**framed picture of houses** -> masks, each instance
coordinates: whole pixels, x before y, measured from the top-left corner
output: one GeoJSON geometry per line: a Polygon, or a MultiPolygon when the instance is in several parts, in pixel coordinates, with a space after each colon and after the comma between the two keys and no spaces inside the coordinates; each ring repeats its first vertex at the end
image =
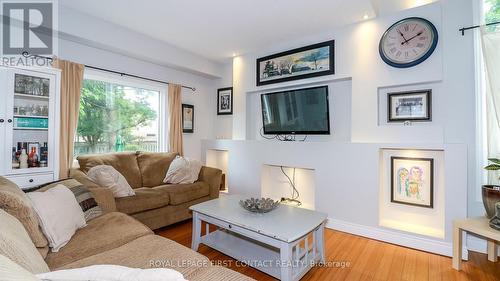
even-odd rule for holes
{"type": "Polygon", "coordinates": [[[257,86],[314,77],[334,74],[334,40],[324,42],[299,48],[275,54],[257,59],[256,68],[257,80],[256,82],[257,86]]]}
{"type": "Polygon", "coordinates": [[[432,114],[432,90],[426,90],[405,92],[389,93],[388,96],[388,122],[422,121],[431,121],[432,119],[431,112],[432,114]]]}

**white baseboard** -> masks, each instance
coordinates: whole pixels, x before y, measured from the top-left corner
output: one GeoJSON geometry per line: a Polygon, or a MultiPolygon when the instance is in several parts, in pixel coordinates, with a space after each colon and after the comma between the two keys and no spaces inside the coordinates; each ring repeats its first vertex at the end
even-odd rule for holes
{"type": "MultiPolygon", "coordinates": [[[[403,246],[406,247],[442,255],[452,257],[452,246],[451,242],[440,241],[432,239],[421,237],[381,228],[362,225],[335,219],[329,218],[328,219],[326,226],[328,228],[361,236],[376,240],[403,246]]],[[[464,246],[462,253],[462,258],[466,260],[468,259],[468,255],[467,248],[464,246]]]]}

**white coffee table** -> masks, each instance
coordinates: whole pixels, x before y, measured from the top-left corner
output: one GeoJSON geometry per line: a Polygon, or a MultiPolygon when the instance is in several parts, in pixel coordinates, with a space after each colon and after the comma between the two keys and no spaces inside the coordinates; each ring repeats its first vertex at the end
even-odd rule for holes
{"type": "Polygon", "coordinates": [[[270,275],[283,281],[299,280],[318,262],[324,262],[325,258],[324,251],[324,228],[327,217],[324,213],[284,205],[280,205],[277,209],[265,214],[252,213],[240,207],[239,202],[243,197],[236,195],[230,195],[195,205],[189,208],[193,211],[192,249],[197,251],[200,243],[204,244],[270,275]],[[202,237],[201,221],[207,222],[206,229],[202,237]],[[217,226],[218,230],[209,233],[209,224],[217,226]]]}

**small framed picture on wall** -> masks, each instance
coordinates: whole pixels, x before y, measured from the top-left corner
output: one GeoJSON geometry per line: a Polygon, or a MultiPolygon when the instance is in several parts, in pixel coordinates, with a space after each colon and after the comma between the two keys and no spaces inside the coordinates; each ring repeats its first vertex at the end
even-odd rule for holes
{"type": "Polygon", "coordinates": [[[388,122],[424,121],[431,121],[432,119],[431,112],[432,114],[432,90],[426,90],[406,92],[388,93],[388,122]]]}
{"type": "Polygon", "coordinates": [[[391,159],[391,202],[396,203],[428,208],[433,208],[434,204],[434,159],[430,158],[393,157],[391,159]]]}
{"type": "Polygon", "coordinates": [[[218,89],[217,104],[217,115],[232,115],[233,113],[233,87],[226,87],[228,88],[224,88],[218,89]]]}
{"type": "Polygon", "coordinates": [[[193,133],[194,131],[194,106],[192,105],[186,104],[182,104],[182,119],[183,133],[193,133]]]}

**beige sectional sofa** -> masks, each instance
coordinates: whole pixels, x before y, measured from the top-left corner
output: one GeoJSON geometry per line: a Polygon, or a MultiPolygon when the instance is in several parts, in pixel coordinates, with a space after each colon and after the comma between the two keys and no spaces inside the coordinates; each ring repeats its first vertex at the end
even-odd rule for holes
{"type": "Polygon", "coordinates": [[[167,170],[177,154],[170,153],[123,152],[116,153],[78,156],[79,168],[70,170],[70,176],[86,186],[98,188],[99,186],[86,176],[89,169],[98,165],[110,165],[123,175],[135,192],[135,196],[119,198],[115,200],[116,210],[128,214],[140,221],[152,229],[156,229],[191,218],[191,214],[188,208],[192,205],[212,199],[218,198],[222,174],[221,170],[208,167],[202,167],[197,181],[191,184],[168,185],[163,183],[167,170]]]}
{"type": "Polygon", "coordinates": [[[146,226],[131,216],[113,210],[114,201],[113,197],[103,196],[101,188],[90,188],[98,203],[106,212],[102,215],[88,222],[87,226],[77,231],[68,244],[56,253],[49,251],[46,240],[40,229],[36,215],[26,194],[13,183],[4,178],[0,177],[0,209],[4,210],[0,214],[0,245],[12,244],[13,237],[27,237],[28,242],[23,242],[25,247],[0,247],[0,255],[6,256],[33,273],[38,273],[33,268],[46,268],[45,265],[29,266],[33,261],[33,255],[42,257],[50,270],[67,269],[99,264],[110,264],[126,266],[136,268],[169,268],[174,269],[182,273],[185,279],[194,281],[219,280],[254,280],[227,268],[212,265],[206,257],[166,238],[156,235],[146,226]],[[13,220],[5,216],[14,217],[19,227],[5,222],[13,220]],[[20,229],[26,230],[26,234],[15,235],[20,229]],[[32,249],[30,255],[19,253],[22,248],[25,254],[27,250],[32,249]]]}

